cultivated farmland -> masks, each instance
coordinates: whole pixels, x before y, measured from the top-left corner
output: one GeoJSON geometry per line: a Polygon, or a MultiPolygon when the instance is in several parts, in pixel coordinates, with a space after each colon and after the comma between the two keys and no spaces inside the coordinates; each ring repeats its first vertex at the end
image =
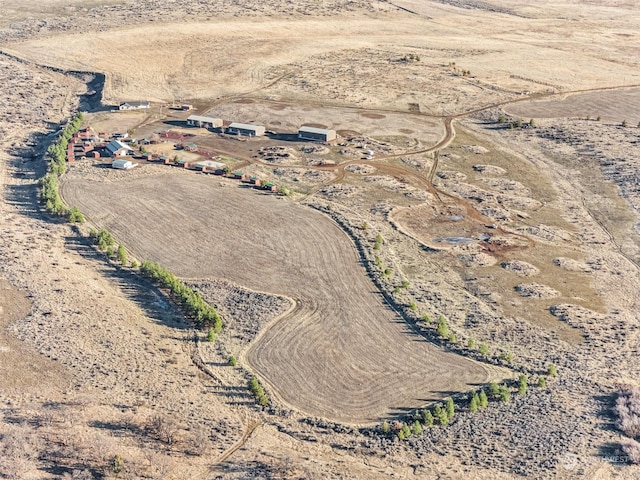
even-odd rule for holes
{"type": "Polygon", "coordinates": [[[80,207],[95,224],[105,227],[121,238],[138,257],[158,261],[181,277],[192,278],[220,277],[251,288],[292,297],[297,305],[293,312],[266,329],[246,354],[248,361],[286,403],[310,414],[351,423],[367,423],[389,415],[397,408],[414,408],[443,396],[444,392],[469,389],[473,384],[486,382],[496,375],[486,366],[444,351],[420,338],[382,300],[369,279],[349,238],[336,225],[319,213],[277,198],[260,194],[234,184],[222,187],[215,178],[178,171],[167,172],[163,168],[159,174],[133,179],[122,178],[106,182],[95,182],[81,175],[67,177],[62,190],[68,202],[80,207]],[[105,200],[120,214],[103,211],[105,200]]]}

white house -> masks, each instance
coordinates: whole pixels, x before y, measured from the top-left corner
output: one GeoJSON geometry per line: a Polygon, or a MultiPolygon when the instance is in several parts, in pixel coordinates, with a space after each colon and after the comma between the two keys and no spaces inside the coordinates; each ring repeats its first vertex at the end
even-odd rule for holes
{"type": "Polygon", "coordinates": [[[147,101],[131,101],[127,102],[123,102],[119,104],[119,110],[127,110],[146,109],[150,108],[150,103],[147,101]]]}

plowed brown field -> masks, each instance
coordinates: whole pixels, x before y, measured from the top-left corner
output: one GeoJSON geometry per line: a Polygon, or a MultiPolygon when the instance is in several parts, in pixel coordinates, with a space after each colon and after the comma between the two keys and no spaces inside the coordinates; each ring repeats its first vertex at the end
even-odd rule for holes
{"type": "Polygon", "coordinates": [[[236,184],[224,186],[212,178],[188,172],[159,170],[157,174],[99,182],[71,175],[64,181],[63,194],[69,203],[80,207],[94,223],[111,231],[139,257],[158,261],[180,276],[194,278],[221,277],[254,289],[286,295],[295,299],[297,305],[292,313],[269,326],[246,352],[246,358],[278,396],[286,403],[310,414],[353,423],[371,422],[402,409],[414,407],[489,380],[493,373],[488,367],[438,348],[412,333],[404,321],[385,304],[367,275],[349,238],[332,222],[321,214],[288,201],[242,188],[236,184]]]}

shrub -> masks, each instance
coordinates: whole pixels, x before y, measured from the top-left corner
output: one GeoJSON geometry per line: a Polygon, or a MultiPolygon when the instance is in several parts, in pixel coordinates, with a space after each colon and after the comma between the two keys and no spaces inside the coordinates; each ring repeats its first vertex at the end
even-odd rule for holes
{"type": "Polygon", "coordinates": [[[446,319],[442,314],[439,318],[437,329],[437,333],[442,337],[444,338],[448,337],[449,332],[447,324],[446,319]]]}
{"type": "Polygon", "coordinates": [[[618,418],[617,425],[626,435],[632,438],[640,437],[640,388],[636,387],[620,392],[614,408],[618,418]]]}
{"type": "Polygon", "coordinates": [[[125,248],[123,244],[118,245],[117,253],[117,257],[119,261],[122,265],[126,265],[127,263],[127,253],[125,248]]]}
{"type": "Polygon", "coordinates": [[[136,260],[132,260],[130,263],[131,268],[133,269],[137,269],[139,266],[138,262],[136,260]]]}
{"type": "Polygon", "coordinates": [[[374,245],[374,249],[379,251],[384,241],[382,235],[379,233],[378,232],[374,245]]]}
{"type": "Polygon", "coordinates": [[[431,322],[430,316],[428,314],[424,314],[422,317],[423,321],[427,324],[430,324],[431,322]]]}
{"type": "Polygon", "coordinates": [[[489,383],[489,395],[493,398],[494,398],[498,397],[500,390],[500,388],[496,381],[489,383]]]}
{"type": "Polygon", "coordinates": [[[539,387],[544,389],[547,386],[546,377],[542,376],[541,375],[538,379],[538,385],[539,387]]]}
{"type": "Polygon", "coordinates": [[[477,392],[474,392],[470,400],[469,409],[471,413],[475,413],[479,408],[480,406],[480,401],[477,392]]]}
{"type": "Polygon", "coordinates": [[[216,333],[214,328],[209,328],[207,332],[207,342],[214,342],[216,338],[216,333]]]}
{"type": "Polygon", "coordinates": [[[505,403],[509,402],[511,397],[511,393],[509,387],[505,384],[504,384],[499,387],[499,396],[501,401],[505,403]]]}
{"type": "Polygon", "coordinates": [[[268,405],[268,398],[265,393],[263,388],[255,377],[252,377],[249,383],[249,388],[251,392],[256,399],[257,403],[262,406],[268,405]]]}
{"type": "Polygon", "coordinates": [[[483,355],[485,356],[488,355],[489,349],[487,344],[485,343],[481,343],[479,347],[479,352],[483,355]]]}
{"type": "Polygon", "coordinates": [[[83,223],[85,222],[85,218],[84,216],[77,207],[73,207],[69,212],[68,221],[71,223],[83,223]]]}
{"type": "Polygon", "coordinates": [[[622,444],[622,449],[625,454],[629,457],[629,461],[635,464],[640,464],[640,443],[632,439],[626,439],[622,444]]]}
{"type": "Polygon", "coordinates": [[[389,423],[385,419],[381,425],[381,432],[386,435],[387,435],[391,432],[391,428],[389,423]]]}
{"type": "Polygon", "coordinates": [[[475,339],[472,337],[473,338],[469,338],[467,344],[468,348],[473,349],[475,349],[476,343],[475,339]]]}
{"type": "Polygon", "coordinates": [[[518,391],[517,390],[518,395],[525,395],[527,390],[528,384],[528,378],[526,374],[522,374],[519,376],[519,380],[518,391]]]}
{"type": "Polygon", "coordinates": [[[433,415],[440,425],[446,425],[448,424],[449,418],[445,409],[443,409],[441,404],[437,404],[434,408],[433,415]]]}
{"type": "Polygon", "coordinates": [[[401,430],[398,433],[398,438],[402,440],[410,437],[411,435],[411,430],[406,423],[402,426],[401,430]]]}
{"type": "Polygon", "coordinates": [[[450,333],[448,337],[449,342],[453,343],[457,343],[457,335],[456,337],[455,333],[450,333]]]}
{"type": "Polygon", "coordinates": [[[432,414],[430,410],[425,408],[422,412],[422,422],[425,426],[429,427],[433,425],[434,419],[432,414]]]}
{"type": "Polygon", "coordinates": [[[556,377],[557,373],[557,371],[556,366],[552,363],[550,364],[549,364],[547,372],[549,376],[554,377],[556,377]]]}
{"type": "Polygon", "coordinates": [[[411,429],[411,433],[414,435],[420,435],[422,432],[422,427],[419,421],[415,421],[412,426],[411,429]]]}
{"type": "Polygon", "coordinates": [[[511,352],[503,352],[500,354],[500,358],[504,360],[508,363],[512,363],[513,361],[514,356],[513,355],[511,352]]]}
{"type": "Polygon", "coordinates": [[[118,454],[117,454],[113,457],[112,462],[112,469],[113,473],[117,475],[123,472],[124,470],[124,459],[122,455],[118,454]]]}
{"type": "Polygon", "coordinates": [[[481,390],[478,397],[479,399],[479,407],[483,409],[487,407],[488,405],[488,399],[486,394],[484,390],[481,390]]]}
{"type": "Polygon", "coordinates": [[[415,312],[417,309],[417,304],[414,302],[410,302],[409,307],[411,311],[415,312]]]}
{"type": "Polygon", "coordinates": [[[445,405],[445,409],[447,416],[449,420],[453,418],[455,414],[455,406],[453,400],[449,397],[446,401],[445,405]]]}
{"type": "Polygon", "coordinates": [[[385,276],[387,276],[391,275],[392,271],[388,266],[387,268],[385,268],[384,272],[383,272],[385,276]]]}
{"type": "Polygon", "coordinates": [[[407,280],[403,280],[401,286],[401,287],[406,289],[407,288],[409,287],[409,282],[407,280]]]}
{"type": "Polygon", "coordinates": [[[230,366],[235,367],[237,365],[237,361],[234,355],[230,356],[228,362],[230,366]]]}

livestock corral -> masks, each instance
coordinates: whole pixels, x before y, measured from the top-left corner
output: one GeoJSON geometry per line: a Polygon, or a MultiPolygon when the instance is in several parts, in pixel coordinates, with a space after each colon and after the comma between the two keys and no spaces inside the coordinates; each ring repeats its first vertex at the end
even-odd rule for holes
{"type": "Polygon", "coordinates": [[[31,6],[8,0],[0,24],[0,77],[8,101],[0,104],[0,179],[2,185],[0,257],[0,478],[156,478],[179,479],[301,478],[600,479],[637,478],[639,450],[635,404],[640,375],[639,275],[640,268],[638,123],[637,8],[634,2],[610,0],[521,3],[493,0],[309,2],[192,0],[123,2],[50,0],[31,6]]]}

